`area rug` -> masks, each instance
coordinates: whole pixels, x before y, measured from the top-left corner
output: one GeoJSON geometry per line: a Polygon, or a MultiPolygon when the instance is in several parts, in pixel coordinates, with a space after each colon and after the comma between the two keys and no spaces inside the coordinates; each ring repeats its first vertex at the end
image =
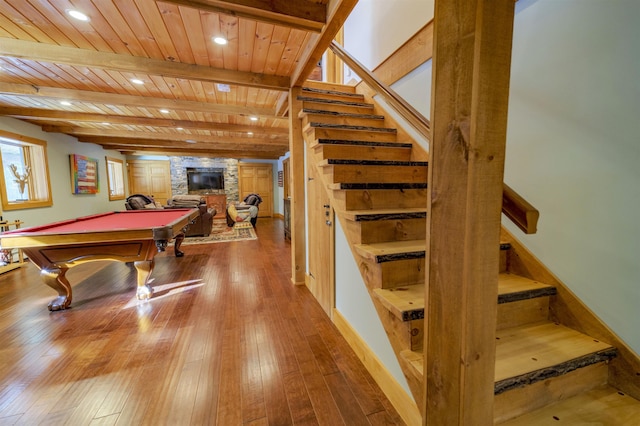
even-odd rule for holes
{"type": "Polygon", "coordinates": [[[208,237],[186,237],[181,245],[203,244],[235,241],[254,240],[258,238],[254,228],[249,222],[243,223],[237,223],[232,227],[226,227],[226,221],[215,220],[212,232],[208,237]]]}

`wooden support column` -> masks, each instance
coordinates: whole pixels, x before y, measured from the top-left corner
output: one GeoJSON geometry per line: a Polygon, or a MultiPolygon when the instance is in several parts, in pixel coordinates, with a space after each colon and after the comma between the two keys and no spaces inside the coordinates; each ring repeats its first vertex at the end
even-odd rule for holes
{"type": "Polygon", "coordinates": [[[296,86],[289,90],[289,142],[291,178],[290,182],[291,208],[290,214],[292,270],[292,282],[297,285],[304,285],[305,281],[306,261],[305,227],[305,179],[304,166],[305,162],[304,143],[302,132],[302,126],[298,114],[302,107],[302,102],[297,99],[302,88],[296,86]]]}
{"type": "Polygon", "coordinates": [[[425,326],[425,391],[422,405],[423,423],[429,425],[492,425],[499,243],[508,102],[508,95],[514,10],[514,0],[435,0],[434,45],[431,119],[432,135],[429,152],[429,193],[426,303],[428,320],[425,326]]]}

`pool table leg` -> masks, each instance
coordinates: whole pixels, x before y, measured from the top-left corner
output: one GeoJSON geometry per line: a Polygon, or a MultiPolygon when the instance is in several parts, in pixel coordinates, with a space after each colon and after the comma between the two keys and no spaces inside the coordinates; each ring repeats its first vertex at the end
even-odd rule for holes
{"type": "Polygon", "coordinates": [[[153,293],[153,289],[147,282],[152,271],[154,267],[154,260],[137,261],[133,263],[137,271],[137,284],[138,284],[136,296],[138,300],[145,300],[150,298],[153,293]]]}
{"type": "Polygon", "coordinates": [[[182,257],[184,256],[184,252],[180,251],[180,248],[183,241],[185,237],[185,233],[180,233],[174,237],[174,251],[175,257],[182,257]]]}
{"type": "Polygon", "coordinates": [[[71,286],[65,275],[68,269],[69,268],[63,267],[59,268],[41,269],[41,276],[45,284],[55,290],[59,295],[49,303],[48,308],[51,311],[64,310],[70,306],[72,299],[72,291],[71,286]]]}

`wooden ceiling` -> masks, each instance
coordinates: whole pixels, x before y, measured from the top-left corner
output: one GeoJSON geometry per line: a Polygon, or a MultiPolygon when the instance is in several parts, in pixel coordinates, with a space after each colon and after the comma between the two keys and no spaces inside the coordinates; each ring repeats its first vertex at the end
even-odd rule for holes
{"type": "Polygon", "coordinates": [[[288,151],[288,89],[300,85],[311,73],[357,0],[7,0],[0,0],[0,115],[10,116],[41,126],[44,131],[69,134],[84,142],[93,143],[131,155],[153,154],[275,159],[288,151]],[[86,23],[68,15],[68,10],[79,10],[90,18],[86,23]],[[211,40],[217,36],[226,37],[228,44],[220,47],[211,40]]]}

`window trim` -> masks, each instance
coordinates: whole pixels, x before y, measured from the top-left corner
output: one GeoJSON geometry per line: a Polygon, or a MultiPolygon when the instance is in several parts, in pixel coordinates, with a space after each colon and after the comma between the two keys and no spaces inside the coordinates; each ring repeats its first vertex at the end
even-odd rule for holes
{"type": "Polygon", "coordinates": [[[109,201],[121,200],[125,199],[125,185],[124,160],[113,157],[105,156],[106,162],[107,179],[108,195],[109,201]],[[122,194],[118,194],[112,195],[112,189],[111,174],[109,170],[109,162],[120,164],[122,174],[121,178],[122,182],[122,194]]]}
{"type": "MultiPolygon", "coordinates": [[[[46,141],[22,135],[0,130],[0,137],[7,139],[13,140],[20,143],[40,146],[42,150],[44,162],[44,169],[47,191],[47,199],[8,202],[6,182],[4,176],[4,166],[1,154],[0,156],[0,168],[3,172],[0,175],[0,195],[2,202],[2,207],[3,211],[7,211],[45,207],[49,207],[53,205],[50,176],[48,163],[47,146],[46,141]]],[[[38,171],[38,168],[32,167],[32,170],[38,171]]]]}

